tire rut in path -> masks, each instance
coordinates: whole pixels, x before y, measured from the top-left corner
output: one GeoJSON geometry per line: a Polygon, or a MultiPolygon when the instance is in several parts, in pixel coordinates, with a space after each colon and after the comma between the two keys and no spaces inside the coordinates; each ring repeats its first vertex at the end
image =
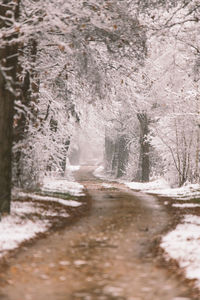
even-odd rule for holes
{"type": "Polygon", "coordinates": [[[92,178],[90,168],[79,171],[79,177],[87,189],[92,201],[92,208],[89,216],[83,218],[75,224],[43,240],[37,241],[35,245],[28,249],[20,252],[18,256],[11,259],[9,268],[5,275],[5,282],[9,283],[2,288],[2,295],[0,299],[11,300],[129,300],[158,300],[195,299],[188,296],[190,291],[168,271],[159,267],[151,251],[152,243],[160,234],[167,224],[168,218],[164,210],[158,206],[154,197],[119,189],[121,185],[115,184],[115,189],[108,189],[102,188],[101,181],[92,178]]]}

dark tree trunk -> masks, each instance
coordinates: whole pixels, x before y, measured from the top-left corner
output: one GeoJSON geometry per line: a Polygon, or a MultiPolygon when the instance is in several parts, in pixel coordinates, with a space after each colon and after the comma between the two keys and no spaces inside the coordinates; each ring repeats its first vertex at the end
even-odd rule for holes
{"type": "Polygon", "coordinates": [[[122,135],[120,135],[118,139],[118,164],[116,177],[119,178],[123,176],[126,169],[126,167],[128,160],[129,152],[128,154],[127,141],[126,136],[122,135]]]}
{"type": "Polygon", "coordinates": [[[117,176],[118,166],[118,141],[115,141],[113,144],[113,153],[112,157],[111,172],[111,176],[112,174],[115,178],[117,176]]]}
{"type": "Polygon", "coordinates": [[[147,138],[149,131],[149,119],[146,113],[138,113],[137,116],[140,126],[140,149],[139,176],[138,176],[140,181],[144,182],[148,182],[149,181],[150,171],[150,161],[149,157],[150,145],[147,139],[147,138]]]}
{"type": "MultiPolygon", "coordinates": [[[[13,120],[14,108],[16,76],[17,64],[17,44],[9,43],[12,39],[17,37],[15,33],[11,36],[7,37],[3,39],[4,45],[0,49],[0,115],[0,213],[10,213],[11,189],[11,172],[12,158],[13,120]]],[[[4,17],[15,14],[16,18],[17,17],[19,6],[19,0],[14,6],[13,1],[3,1],[3,4],[0,4],[0,16],[4,17]]],[[[8,22],[3,23],[5,22],[0,19],[0,29],[3,28],[9,27],[8,22]]]]}

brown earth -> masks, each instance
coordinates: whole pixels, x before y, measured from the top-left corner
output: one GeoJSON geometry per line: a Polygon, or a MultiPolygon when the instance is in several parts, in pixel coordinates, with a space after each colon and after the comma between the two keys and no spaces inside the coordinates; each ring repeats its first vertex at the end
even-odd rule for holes
{"type": "Polygon", "coordinates": [[[114,188],[107,188],[102,185],[102,181],[92,177],[92,168],[86,167],[78,171],[77,178],[85,187],[88,193],[87,197],[92,204],[90,212],[75,223],[57,231],[45,238],[37,241],[31,246],[23,249],[8,258],[6,271],[2,275],[1,292],[0,299],[5,300],[112,300],[196,300],[200,299],[200,295],[181,274],[173,262],[167,264],[161,259],[163,255],[158,246],[161,235],[175,225],[175,221],[165,207],[159,204],[159,199],[153,196],[130,191],[121,184],[113,183],[114,188]]]}

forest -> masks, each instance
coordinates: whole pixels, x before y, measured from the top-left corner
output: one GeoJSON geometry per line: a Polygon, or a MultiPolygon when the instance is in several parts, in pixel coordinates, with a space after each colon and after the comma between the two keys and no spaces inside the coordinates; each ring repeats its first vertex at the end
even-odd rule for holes
{"type": "Polygon", "coordinates": [[[113,178],[125,177],[132,181],[146,182],[163,176],[173,186],[181,186],[187,182],[199,183],[200,135],[200,98],[199,94],[200,62],[199,28],[200,5],[198,0],[157,0],[151,1],[127,0],[93,1],[53,0],[49,1],[31,0],[1,0],[0,7],[0,184],[1,212],[9,212],[11,187],[16,186],[32,190],[37,187],[41,179],[48,174],[66,175],[65,164],[70,158],[77,160],[81,152],[79,138],[84,131],[93,146],[102,149],[104,166],[107,174],[113,178]]]}
{"type": "Polygon", "coordinates": [[[200,61],[200,0],[0,0],[0,298],[10,300],[200,300],[200,61]]]}

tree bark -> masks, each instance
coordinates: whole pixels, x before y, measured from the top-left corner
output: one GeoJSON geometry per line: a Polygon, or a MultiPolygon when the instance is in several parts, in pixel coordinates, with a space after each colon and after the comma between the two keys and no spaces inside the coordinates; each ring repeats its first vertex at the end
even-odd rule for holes
{"type": "MultiPolygon", "coordinates": [[[[17,64],[17,52],[18,48],[16,43],[10,43],[11,39],[16,37],[16,32],[10,36],[2,39],[4,43],[0,49],[0,213],[10,213],[11,190],[12,168],[11,169],[12,161],[12,150],[13,128],[13,120],[14,108],[16,76],[17,64]]],[[[10,15],[14,13],[17,18],[19,6],[19,2],[15,2],[15,5],[13,5],[13,1],[3,1],[2,6],[0,3],[0,16],[5,17],[10,15]]],[[[4,22],[1,18],[0,28],[9,28],[8,22],[4,22]]]]}
{"type": "Polygon", "coordinates": [[[113,141],[107,136],[105,136],[105,154],[104,158],[105,162],[105,169],[107,173],[109,173],[115,177],[118,178],[122,177],[126,168],[126,165],[128,161],[128,153],[126,137],[125,135],[119,134],[115,141],[113,141]]]}
{"type": "Polygon", "coordinates": [[[147,182],[149,181],[150,171],[150,161],[149,157],[150,145],[147,139],[147,138],[149,131],[149,121],[148,117],[146,113],[138,113],[137,116],[138,119],[140,124],[140,160],[139,165],[140,163],[139,170],[139,180],[143,182],[147,182]]]}
{"type": "Polygon", "coordinates": [[[120,135],[118,141],[118,164],[116,177],[119,178],[123,176],[126,169],[126,167],[128,160],[129,155],[127,145],[127,140],[125,135],[120,135]]]}

